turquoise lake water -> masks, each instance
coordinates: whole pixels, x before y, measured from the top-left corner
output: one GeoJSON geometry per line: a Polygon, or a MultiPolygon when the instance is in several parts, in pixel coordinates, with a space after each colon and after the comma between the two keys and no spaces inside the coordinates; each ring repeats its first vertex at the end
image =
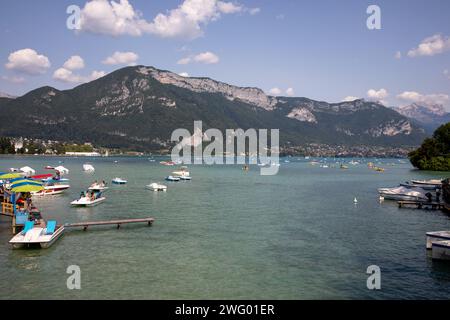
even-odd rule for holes
{"type": "Polygon", "coordinates": [[[46,219],[56,219],[60,223],[128,218],[155,217],[154,226],[98,227],[86,231],[67,230],[64,236],[49,249],[12,250],[8,244],[11,234],[9,217],[0,217],[0,298],[71,299],[392,299],[445,299],[450,297],[450,264],[432,260],[425,248],[425,231],[450,230],[450,216],[442,212],[398,208],[395,202],[379,202],[377,188],[393,186],[412,178],[424,179],[450,176],[444,173],[419,172],[406,163],[393,159],[380,160],[378,165],[387,169],[383,174],[368,169],[366,163],[344,169],[315,167],[302,158],[291,158],[289,163],[282,162],[278,176],[260,176],[258,166],[251,166],[249,172],[244,172],[241,165],[208,166],[194,165],[189,167],[193,181],[168,184],[168,192],[155,193],[144,188],[151,182],[160,182],[176,168],[159,165],[160,157],[151,163],[148,157],[71,158],[49,157],[0,157],[0,171],[27,165],[42,173],[44,166],[61,164],[68,168],[71,188],[66,194],[34,200],[46,219]],[[129,183],[123,186],[110,186],[105,203],[93,208],[72,208],[68,205],[95,179],[109,181],[116,176],[127,179],[129,183]],[[366,286],[368,265],[378,265],[381,269],[381,290],[371,292],[366,286]],[[81,269],[81,290],[67,290],[68,265],[78,265],[81,269]],[[94,174],[82,173],[82,163],[92,163],[96,169],[94,174]]]}

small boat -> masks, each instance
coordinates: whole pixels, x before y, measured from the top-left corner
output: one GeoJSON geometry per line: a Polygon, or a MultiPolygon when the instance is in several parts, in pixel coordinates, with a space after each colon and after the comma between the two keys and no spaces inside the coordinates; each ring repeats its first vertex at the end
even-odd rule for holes
{"type": "Polygon", "coordinates": [[[67,178],[59,178],[51,176],[52,177],[48,177],[40,180],[45,183],[45,182],[54,183],[68,182],[71,181],[67,178]]]}
{"type": "Polygon", "coordinates": [[[57,195],[64,192],[71,187],[67,184],[61,184],[53,182],[47,182],[44,186],[44,190],[33,192],[31,192],[32,195],[39,196],[57,195]]]}
{"type": "Polygon", "coordinates": [[[401,186],[408,188],[421,188],[428,191],[436,191],[436,189],[439,189],[439,186],[433,185],[420,184],[416,184],[411,182],[406,182],[404,183],[400,183],[400,187],[401,186]]]}
{"type": "Polygon", "coordinates": [[[147,184],[146,188],[154,191],[167,191],[167,186],[156,183],[152,183],[148,185],[147,184]]]}
{"type": "Polygon", "coordinates": [[[184,166],[182,167],[177,171],[172,172],[173,175],[178,176],[189,176],[191,172],[187,171],[187,167],[184,166]]]}
{"type": "Polygon", "coordinates": [[[13,247],[15,249],[26,247],[29,247],[33,245],[38,245],[42,248],[48,248],[57,240],[63,235],[64,231],[64,226],[57,226],[56,221],[48,221],[44,227],[37,225],[35,226],[33,221],[27,221],[25,224],[24,229],[12,238],[9,242],[13,247]]]}
{"type": "Polygon", "coordinates": [[[36,173],[36,171],[32,168],[28,166],[26,166],[19,169],[19,170],[28,176],[35,175],[36,173]]]}
{"type": "Polygon", "coordinates": [[[95,170],[95,168],[90,164],[83,164],[83,171],[88,172],[94,172],[95,170]]]}
{"type": "Polygon", "coordinates": [[[105,184],[101,183],[94,183],[87,189],[90,191],[101,191],[101,192],[105,191],[109,189],[105,184]]]}
{"type": "Polygon", "coordinates": [[[56,168],[52,166],[45,166],[44,169],[49,170],[53,170],[56,168]]]}
{"type": "Polygon", "coordinates": [[[175,162],[171,161],[161,161],[160,164],[167,166],[174,166],[175,164],[175,162]]]}
{"type": "Polygon", "coordinates": [[[97,191],[93,190],[85,193],[83,191],[79,199],[75,200],[71,202],[71,206],[84,207],[89,207],[97,205],[106,200],[105,196],[104,198],[101,191],[97,191]]]}
{"type": "Polygon", "coordinates": [[[58,172],[62,175],[69,174],[69,170],[66,168],[62,166],[57,166],[59,167],[55,167],[54,170],[58,172]]]}
{"type": "Polygon", "coordinates": [[[425,190],[420,188],[416,188],[396,187],[394,188],[379,188],[378,191],[380,196],[387,200],[409,200],[416,201],[420,200],[423,201],[427,201],[428,199],[425,194],[425,190]]]}
{"type": "Polygon", "coordinates": [[[172,176],[168,176],[164,179],[167,181],[174,182],[178,182],[181,180],[179,179],[181,178],[172,176]]]}
{"type": "Polygon", "coordinates": [[[438,241],[432,242],[432,259],[446,260],[450,260],[450,240],[441,240],[443,241],[438,241]]]}
{"type": "Polygon", "coordinates": [[[411,183],[419,185],[427,185],[442,186],[442,180],[440,179],[432,179],[428,180],[411,180],[411,183]]]}
{"type": "Polygon", "coordinates": [[[428,249],[432,249],[432,243],[438,241],[450,240],[450,231],[436,231],[432,232],[427,232],[426,235],[426,248],[428,249]]]}
{"type": "Polygon", "coordinates": [[[190,176],[179,176],[175,177],[181,179],[179,180],[187,181],[191,181],[192,179],[192,177],[190,176]]]}
{"type": "Polygon", "coordinates": [[[345,165],[341,164],[340,167],[340,169],[348,169],[349,167],[345,165]]]}
{"type": "Polygon", "coordinates": [[[115,177],[112,181],[113,184],[118,184],[120,185],[127,184],[127,180],[125,180],[121,178],[116,177],[116,179],[115,177]]]}

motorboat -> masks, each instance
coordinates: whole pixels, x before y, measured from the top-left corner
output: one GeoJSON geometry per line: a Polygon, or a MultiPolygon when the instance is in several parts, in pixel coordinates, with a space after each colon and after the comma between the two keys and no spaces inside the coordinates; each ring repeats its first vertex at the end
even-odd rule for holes
{"type": "Polygon", "coordinates": [[[433,185],[439,187],[443,186],[442,185],[442,180],[440,179],[432,179],[428,180],[411,180],[411,183],[419,185],[429,185],[429,186],[433,185]]]}
{"type": "Polygon", "coordinates": [[[126,182],[128,181],[121,178],[117,177],[113,179],[112,182],[113,184],[117,184],[122,185],[128,183],[126,182]]]}
{"type": "Polygon", "coordinates": [[[450,231],[436,231],[432,232],[427,232],[426,235],[426,248],[428,249],[432,249],[432,243],[438,241],[450,240],[450,231]]]}
{"type": "Polygon", "coordinates": [[[48,221],[45,226],[37,225],[34,224],[34,221],[27,221],[25,224],[24,229],[12,238],[9,242],[13,247],[15,249],[37,245],[43,248],[48,248],[57,240],[63,235],[64,231],[64,226],[58,226],[55,221],[48,221]]]}
{"type": "Polygon", "coordinates": [[[95,170],[95,168],[90,164],[83,164],[83,171],[88,172],[94,172],[95,170]]]}
{"type": "Polygon", "coordinates": [[[164,179],[167,181],[175,182],[179,182],[181,180],[179,179],[181,178],[172,176],[168,176],[164,179]]]}
{"type": "Polygon", "coordinates": [[[425,194],[426,194],[425,190],[420,188],[408,188],[400,186],[401,187],[389,188],[378,188],[379,196],[387,200],[409,200],[416,201],[420,200],[423,201],[427,201],[428,199],[425,194]]]}
{"type": "Polygon", "coordinates": [[[36,173],[36,171],[32,168],[28,166],[24,166],[26,167],[19,168],[20,172],[22,172],[26,175],[28,176],[35,175],[36,173]]]}
{"type": "Polygon", "coordinates": [[[401,186],[408,188],[421,188],[428,191],[435,191],[440,188],[440,186],[423,184],[417,184],[410,182],[406,182],[404,183],[400,183],[400,187],[401,186]]]}
{"type": "Polygon", "coordinates": [[[71,202],[71,206],[82,207],[89,207],[97,205],[106,200],[107,199],[103,196],[101,191],[91,190],[93,191],[82,192],[79,199],[75,200],[71,202]]]}
{"type": "Polygon", "coordinates": [[[67,178],[63,178],[57,177],[50,176],[52,177],[48,177],[40,180],[45,183],[47,182],[50,183],[58,183],[67,182],[71,181],[67,178]]]}
{"type": "Polygon", "coordinates": [[[53,169],[61,174],[59,175],[62,175],[69,174],[69,170],[66,168],[62,166],[58,166],[53,169]]]}
{"type": "Polygon", "coordinates": [[[154,191],[167,191],[167,186],[160,184],[156,183],[152,183],[148,185],[147,184],[146,188],[154,191]]]}
{"type": "Polygon", "coordinates": [[[109,189],[104,183],[94,183],[87,189],[90,191],[99,191],[103,192],[109,189]]]}
{"type": "Polygon", "coordinates": [[[192,179],[192,177],[190,176],[179,176],[175,177],[181,179],[179,180],[187,181],[191,181],[192,179]]]}
{"type": "Polygon", "coordinates": [[[66,190],[70,188],[70,184],[65,184],[58,182],[46,182],[44,185],[44,189],[40,191],[32,192],[31,193],[32,195],[39,196],[57,195],[62,193],[66,191],[66,190]]]}
{"type": "Polygon", "coordinates": [[[179,169],[179,170],[172,172],[173,175],[178,176],[189,176],[190,174],[190,172],[186,169],[188,168],[184,166],[179,169]]]}

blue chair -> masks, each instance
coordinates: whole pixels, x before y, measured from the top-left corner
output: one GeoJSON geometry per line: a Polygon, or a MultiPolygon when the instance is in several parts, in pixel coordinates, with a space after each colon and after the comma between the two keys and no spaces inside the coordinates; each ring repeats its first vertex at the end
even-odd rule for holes
{"type": "Polygon", "coordinates": [[[26,221],[25,224],[24,228],[21,232],[22,235],[25,235],[29,230],[33,229],[34,225],[34,221],[26,221]]]}
{"type": "Polygon", "coordinates": [[[45,233],[46,235],[50,235],[54,233],[55,231],[57,222],[55,221],[48,221],[47,224],[45,233]]]}

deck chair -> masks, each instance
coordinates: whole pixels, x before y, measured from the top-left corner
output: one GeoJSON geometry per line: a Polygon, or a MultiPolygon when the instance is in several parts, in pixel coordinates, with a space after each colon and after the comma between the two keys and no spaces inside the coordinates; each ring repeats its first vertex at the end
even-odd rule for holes
{"type": "Polygon", "coordinates": [[[21,232],[22,235],[25,235],[29,230],[33,229],[34,225],[34,221],[26,221],[23,229],[21,232]]]}
{"type": "Polygon", "coordinates": [[[47,224],[45,232],[45,235],[50,235],[54,233],[56,228],[56,223],[58,222],[54,221],[48,221],[47,224]]]}

